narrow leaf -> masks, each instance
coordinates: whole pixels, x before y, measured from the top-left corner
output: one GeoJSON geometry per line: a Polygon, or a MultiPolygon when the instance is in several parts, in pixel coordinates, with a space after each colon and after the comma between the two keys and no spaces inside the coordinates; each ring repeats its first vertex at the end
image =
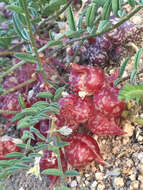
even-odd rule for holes
{"type": "Polygon", "coordinates": [[[19,163],[16,163],[14,166],[14,167],[26,169],[27,167],[28,169],[28,165],[19,163]]]}
{"type": "Polygon", "coordinates": [[[40,138],[40,139],[45,141],[46,139],[39,131],[39,130],[33,127],[32,128],[31,126],[30,131],[35,133],[36,136],[40,138]]]}
{"type": "Polygon", "coordinates": [[[72,8],[70,5],[68,8],[67,17],[67,21],[71,30],[74,31],[76,31],[76,26],[73,14],[72,9],[72,8]]]}
{"type": "Polygon", "coordinates": [[[14,56],[21,60],[23,60],[27,62],[36,63],[37,62],[35,58],[30,54],[26,53],[17,53],[15,54],[14,55],[14,56]]]}
{"type": "Polygon", "coordinates": [[[100,21],[100,22],[96,33],[99,34],[97,33],[101,33],[105,31],[106,31],[106,30],[111,28],[111,23],[107,20],[104,20],[100,21]]]}
{"type": "Polygon", "coordinates": [[[10,158],[21,157],[26,156],[22,153],[18,152],[11,152],[13,153],[8,153],[6,156],[6,158],[10,158]]]}
{"type": "Polygon", "coordinates": [[[61,170],[57,169],[46,169],[48,170],[44,170],[43,169],[42,174],[52,175],[59,176],[64,176],[64,174],[61,170]]]}
{"type": "Polygon", "coordinates": [[[39,93],[38,93],[36,97],[39,98],[47,98],[52,99],[53,98],[53,94],[50,92],[41,92],[39,93]]]}
{"type": "Polygon", "coordinates": [[[140,58],[143,52],[143,48],[140,48],[137,52],[135,56],[135,59],[134,64],[136,71],[138,69],[138,65],[139,65],[140,58]]]}
{"type": "Polygon", "coordinates": [[[7,8],[17,13],[21,13],[20,14],[24,13],[23,9],[21,7],[14,5],[8,5],[7,8]]]}
{"type": "Polygon", "coordinates": [[[25,109],[26,107],[26,106],[23,99],[21,92],[19,95],[18,93],[18,97],[19,103],[22,109],[25,109]]]}
{"type": "Polygon", "coordinates": [[[133,70],[132,74],[131,72],[130,82],[133,83],[138,72],[136,69],[134,70],[133,70]]]}
{"type": "Polygon", "coordinates": [[[127,64],[130,59],[129,56],[122,64],[120,68],[119,76],[122,77],[123,74],[125,70],[127,64]]]}
{"type": "Polygon", "coordinates": [[[65,89],[65,87],[60,87],[62,88],[57,89],[55,94],[54,97],[54,101],[56,101],[57,102],[61,96],[61,94],[65,89]]]}

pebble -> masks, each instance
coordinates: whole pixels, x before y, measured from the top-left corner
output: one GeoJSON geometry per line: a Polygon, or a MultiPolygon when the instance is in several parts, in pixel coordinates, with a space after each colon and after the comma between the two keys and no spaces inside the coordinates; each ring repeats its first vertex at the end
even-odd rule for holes
{"type": "Polygon", "coordinates": [[[97,188],[97,190],[105,190],[105,185],[103,184],[99,184],[97,188]]]}
{"type": "Polygon", "coordinates": [[[97,172],[96,174],[95,172],[95,177],[98,181],[102,181],[103,179],[103,173],[99,172],[97,172]]]}
{"type": "Polygon", "coordinates": [[[124,185],[124,183],[123,178],[119,177],[116,177],[114,180],[114,185],[119,188],[123,187],[124,185]]]}
{"type": "Polygon", "coordinates": [[[88,186],[90,182],[86,180],[85,182],[86,186],[88,186]]]}
{"type": "Polygon", "coordinates": [[[93,181],[92,185],[91,183],[91,188],[95,188],[97,185],[98,184],[97,181],[93,181]]]}
{"type": "Polygon", "coordinates": [[[135,174],[131,174],[129,177],[131,181],[134,181],[136,179],[136,175],[135,174]]]}
{"type": "Polygon", "coordinates": [[[139,181],[135,180],[137,181],[132,182],[130,186],[130,189],[128,190],[138,190],[139,188],[139,181]]]}
{"type": "Polygon", "coordinates": [[[127,133],[123,136],[127,137],[131,137],[133,134],[135,127],[134,129],[134,125],[133,127],[130,122],[126,122],[123,128],[124,132],[125,132],[127,133]]]}
{"type": "Polygon", "coordinates": [[[143,152],[140,152],[137,157],[140,161],[142,164],[143,162],[143,152]]]}
{"type": "Polygon", "coordinates": [[[141,24],[142,22],[142,18],[138,15],[136,15],[131,18],[131,19],[133,23],[137,24],[141,24]]]}
{"type": "Polygon", "coordinates": [[[143,175],[143,163],[140,163],[138,166],[138,168],[141,174],[143,175]]]}
{"type": "Polygon", "coordinates": [[[81,181],[81,176],[77,176],[76,179],[78,183],[81,181]]]}
{"type": "Polygon", "coordinates": [[[70,185],[71,187],[72,188],[77,186],[77,181],[75,180],[73,180],[70,185]]]}

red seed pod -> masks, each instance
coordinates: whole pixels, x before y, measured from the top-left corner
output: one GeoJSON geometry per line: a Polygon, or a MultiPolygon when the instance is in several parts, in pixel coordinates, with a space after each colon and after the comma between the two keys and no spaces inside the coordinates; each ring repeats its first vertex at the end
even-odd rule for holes
{"type": "Polygon", "coordinates": [[[108,86],[101,89],[99,93],[94,95],[93,98],[94,106],[96,111],[98,111],[103,114],[107,116],[118,117],[120,116],[125,107],[125,103],[124,101],[120,101],[118,98],[119,90],[120,89],[116,88],[113,87],[108,86]]]}
{"type": "Polygon", "coordinates": [[[6,154],[13,152],[21,152],[21,148],[17,146],[13,138],[6,136],[6,138],[2,138],[0,141],[0,160],[8,160],[12,158],[8,158],[4,157],[7,155],[6,154]]]}
{"type": "Polygon", "coordinates": [[[61,127],[66,125],[67,126],[73,130],[74,130],[78,127],[79,123],[85,123],[87,121],[91,114],[92,105],[90,99],[87,97],[83,99],[82,99],[77,95],[72,94],[60,99],[59,102],[60,107],[61,105],[60,113],[61,114],[57,115],[57,120],[56,122],[57,126],[61,127]]]}
{"type": "Polygon", "coordinates": [[[93,132],[95,134],[99,136],[103,136],[116,135],[122,135],[126,133],[118,127],[115,121],[115,118],[113,117],[108,117],[103,115],[99,113],[95,113],[92,117],[89,118],[88,122],[88,126],[89,130],[93,132]]]}
{"type": "Polygon", "coordinates": [[[82,168],[83,168],[90,162],[94,160],[100,164],[104,165],[105,163],[103,159],[102,159],[100,155],[100,151],[97,142],[92,137],[86,134],[80,134],[77,133],[70,135],[67,140],[65,141],[70,143],[70,145],[64,147],[65,151],[65,155],[67,160],[73,167],[77,169],[82,168]]]}
{"type": "MultiPolygon", "coordinates": [[[[51,169],[49,168],[54,168],[58,169],[58,165],[57,156],[53,151],[49,150],[44,150],[43,155],[43,157],[41,157],[40,162],[40,169],[42,170],[51,169]]],[[[63,171],[64,173],[67,169],[67,163],[66,161],[63,153],[61,149],[60,153],[62,166],[63,171]]],[[[48,176],[51,181],[51,183],[56,181],[59,178],[56,176],[48,175],[48,176]]]]}
{"type": "Polygon", "coordinates": [[[81,91],[86,93],[88,95],[92,95],[96,92],[98,92],[101,88],[104,82],[104,73],[100,68],[91,66],[86,66],[75,64],[73,62],[72,67],[72,72],[70,74],[69,81],[70,87],[73,91],[77,93],[81,91]]]}

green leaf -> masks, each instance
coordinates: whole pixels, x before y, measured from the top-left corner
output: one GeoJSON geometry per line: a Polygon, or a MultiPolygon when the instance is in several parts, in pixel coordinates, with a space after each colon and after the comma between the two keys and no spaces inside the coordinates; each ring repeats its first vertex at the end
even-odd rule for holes
{"type": "Polygon", "coordinates": [[[24,28],[23,27],[21,21],[20,22],[19,17],[17,13],[14,13],[13,16],[13,20],[14,28],[17,34],[24,40],[29,41],[29,36],[27,30],[24,28]]]}
{"type": "Polygon", "coordinates": [[[67,21],[71,30],[74,31],[76,31],[76,26],[73,14],[71,4],[68,8],[67,15],[67,21]]]}
{"type": "Polygon", "coordinates": [[[135,56],[134,64],[136,71],[138,69],[140,58],[143,52],[143,48],[140,48],[137,52],[135,56]]]}
{"type": "Polygon", "coordinates": [[[23,110],[24,108],[25,110],[26,106],[23,99],[21,92],[19,95],[18,93],[18,100],[20,105],[23,110]]]}
{"type": "Polygon", "coordinates": [[[21,160],[22,162],[26,162],[27,163],[32,162],[33,164],[34,159],[32,158],[27,157],[23,157],[21,160]]]}
{"type": "Polygon", "coordinates": [[[97,35],[99,33],[101,33],[107,30],[108,28],[109,30],[112,26],[111,23],[107,20],[104,20],[100,21],[100,22],[98,26],[97,33],[96,31],[97,35]]]}
{"type": "Polygon", "coordinates": [[[19,168],[20,169],[21,168],[25,169],[28,168],[28,165],[19,163],[17,163],[13,166],[19,168]]]}
{"type": "Polygon", "coordinates": [[[10,164],[8,160],[0,160],[0,167],[3,167],[10,166],[10,164]]]}
{"type": "Polygon", "coordinates": [[[60,87],[62,88],[57,89],[55,93],[54,98],[53,100],[57,102],[59,99],[60,97],[61,99],[61,94],[65,89],[65,87],[60,87]]]}
{"type": "Polygon", "coordinates": [[[78,190],[90,190],[87,188],[81,188],[78,190]]]}
{"type": "Polygon", "coordinates": [[[131,72],[130,82],[133,83],[138,72],[136,69],[134,70],[133,70],[132,74],[131,72]]]}
{"type": "Polygon", "coordinates": [[[80,176],[80,173],[75,170],[67,170],[65,173],[66,176],[80,176]]]}
{"type": "Polygon", "coordinates": [[[17,129],[28,128],[32,127],[30,126],[30,122],[32,118],[32,116],[28,116],[26,117],[25,117],[18,122],[17,129]]]}
{"type": "Polygon", "coordinates": [[[65,186],[60,186],[62,187],[56,187],[55,190],[71,190],[71,189],[65,186]]]}
{"type": "Polygon", "coordinates": [[[25,53],[18,53],[14,54],[14,56],[21,60],[24,60],[26,62],[36,63],[37,61],[31,54],[25,53]]]}
{"type": "Polygon", "coordinates": [[[53,94],[50,92],[41,92],[39,93],[38,93],[36,97],[39,98],[47,98],[52,99],[53,98],[53,94]]]}
{"type": "Polygon", "coordinates": [[[33,158],[38,157],[42,157],[44,155],[37,153],[31,153],[29,155],[27,155],[31,158],[35,157],[33,158]]]}
{"type": "Polygon", "coordinates": [[[66,31],[65,36],[71,38],[73,38],[80,37],[80,36],[83,32],[83,30],[78,31],[74,31],[70,30],[71,31],[66,31]]]}
{"type": "Polygon", "coordinates": [[[37,108],[37,107],[41,107],[39,108],[42,109],[49,106],[49,103],[45,101],[39,101],[35,103],[31,106],[37,108]]]}
{"type": "Polygon", "coordinates": [[[30,132],[36,133],[34,134],[42,140],[46,141],[46,137],[41,134],[38,129],[37,129],[33,127],[31,127],[30,130],[30,132]]]}
{"type": "Polygon", "coordinates": [[[117,78],[114,82],[114,86],[117,86],[120,82],[122,79],[121,78],[117,78]]]}
{"type": "Polygon", "coordinates": [[[23,9],[21,7],[14,5],[8,5],[7,8],[17,13],[21,13],[20,14],[24,13],[23,9]]]}
{"type": "Polygon", "coordinates": [[[8,153],[6,156],[6,158],[12,158],[18,157],[22,157],[26,156],[22,153],[18,152],[10,152],[12,153],[8,153]]]}
{"type": "Polygon", "coordinates": [[[136,99],[138,102],[139,100],[143,95],[143,84],[135,85],[127,84],[126,83],[120,91],[119,94],[119,98],[120,100],[125,99],[126,102],[132,99],[136,99]]]}
{"type": "Polygon", "coordinates": [[[64,176],[64,174],[61,170],[57,169],[46,169],[48,170],[44,170],[43,169],[42,174],[52,175],[57,176],[64,176]]]}
{"type": "Polygon", "coordinates": [[[129,56],[122,64],[120,68],[119,76],[122,77],[123,74],[125,70],[127,64],[130,59],[129,56]]]}
{"type": "Polygon", "coordinates": [[[59,40],[52,40],[47,43],[47,47],[55,46],[59,45],[63,45],[63,42],[59,40]]]}

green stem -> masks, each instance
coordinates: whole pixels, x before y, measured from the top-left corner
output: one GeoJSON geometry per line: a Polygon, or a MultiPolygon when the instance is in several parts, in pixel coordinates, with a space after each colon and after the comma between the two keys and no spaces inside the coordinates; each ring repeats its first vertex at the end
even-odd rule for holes
{"type": "Polygon", "coordinates": [[[5,96],[5,95],[15,91],[25,86],[30,84],[36,80],[37,79],[32,79],[34,78],[30,79],[18,85],[8,89],[9,90],[5,90],[0,96],[5,96]]]}
{"type": "Polygon", "coordinates": [[[40,72],[41,73],[45,83],[47,82],[46,77],[43,66],[41,62],[41,60],[39,56],[38,50],[36,46],[36,42],[34,37],[31,25],[30,16],[27,4],[27,0],[22,1],[24,2],[25,15],[26,17],[28,30],[32,46],[33,50],[34,53],[37,59],[38,63],[37,68],[37,72],[40,72]]]}
{"type": "MultiPolygon", "coordinates": [[[[62,166],[60,154],[60,150],[58,148],[56,152],[57,154],[58,168],[62,171],[63,171],[62,166]]],[[[58,136],[55,137],[56,142],[56,146],[58,144],[59,140],[60,140],[58,136]]],[[[63,185],[65,185],[65,182],[64,177],[61,177],[61,182],[62,180],[63,185]]]]}
{"type": "Polygon", "coordinates": [[[5,110],[1,110],[0,108],[0,114],[17,114],[18,112],[19,111],[15,111],[5,110]]]}

